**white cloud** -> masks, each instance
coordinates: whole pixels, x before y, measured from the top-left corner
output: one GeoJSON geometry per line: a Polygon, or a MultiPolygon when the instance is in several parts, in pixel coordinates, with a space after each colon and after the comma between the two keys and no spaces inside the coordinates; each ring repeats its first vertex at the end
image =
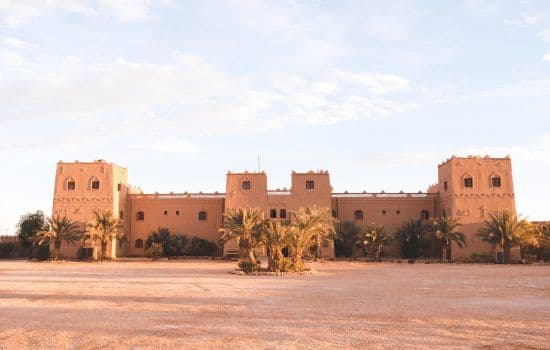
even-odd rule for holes
{"type": "Polygon", "coordinates": [[[25,62],[24,58],[19,54],[14,52],[6,51],[0,51],[0,61],[2,61],[6,64],[12,66],[18,66],[24,64],[25,62]]]}
{"type": "Polygon", "coordinates": [[[519,19],[509,19],[505,21],[506,24],[522,28],[525,28],[537,23],[542,17],[543,16],[537,15],[531,15],[524,13],[522,13],[519,19]]]}
{"type": "Polygon", "coordinates": [[[494,1],[486,0],[464,0],[463,3],[464,7],[468,10],[475,13],[484,14],[493,13],[499,11],[500,7],[499,8],[498,2],[494,1]]]}
{"type": "Polygon", "coordinates": [[[9,46],[20,49],[33,49],[37,47],[37,45],[23,40],[15,37],[7,36],[3,36],[5,37],[0,38],[0,43],[9,46]]]}
{"type": "Polygon", "coordinates": [[[360,73],[341,71],[335,71],[333,74],[338,78],[348,82],[359,84],[366,86],[372,94],[385,94],[395,92],[410,91],[409,81],[402,77],[390,74],[370,73],[360,73]]]}
{"type": "Polygon", "coordinates": [[[550,29],[547,29],[543,30],[538,33],[538,37],[543,41],[549,43],[550,43],[550,29]]]}
{"type": "Polygon", "coordinates": [[[132,145],[133,148],[139,149],[161,151],[163,152],[184,154],[189,153],[194,154],[199,151],[197,147],[193,144],[189,142],[180,140],[172,139],[159,139],[155,140],[151,140],[141,143],[137,143],[132,145]]]}
{"type": "Polygon", "coordinates": [[[550,53],[548,53],[544,55],[543,58],[544,61],[550,62],[550,53]]]}

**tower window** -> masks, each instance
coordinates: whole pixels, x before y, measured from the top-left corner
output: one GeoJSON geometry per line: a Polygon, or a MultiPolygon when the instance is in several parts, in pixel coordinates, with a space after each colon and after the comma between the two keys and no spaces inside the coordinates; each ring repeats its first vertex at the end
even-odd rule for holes
{"type": "Polygon", "coordinates": [[[336,210],[332,210],[332,216],[333,218],[337,218],[337,211],[336,210]]]}
{"type": "Polygon", "coordinates": [[[396,214],[399,215],[401,214],[401,212],[398,208],[398,210],[396,210],[396,214]]]}
{"type": "Polygon", "coordinates": [[[286,209],[280,209],[279,217],[283,219],[285,219],[287,216],[286,209]]]}
{"type": "Polygon", "coordinates": [[[121,219],[121,221],[124,217],[123,213],[124,214],[123,210],[122,212],[121,210],[119,213],[119,219],[121,219]]]}
{"type": "Polygon", "coordinates": [[[356,210],[354,214],[355,220],[363,220],[363,211],[359,210],[356,210]]]}
{"type": "Polygon", "coordinates": [[[444,181],[443,186],[444,184],[444,189],[445,191],[448,190],[448,182],[446,181],[444,181]]]}
{"type": "Polygon", "coordinates": [[[117,186],[117,190],[120,192],[122,188],[122,184],[119,183],[117,186]]]}
{"type": "Polygon", "coordinates": [[[75,190],[76,186],[76,182],[73,180],[69,180],[67,183],[67,190],[75,190]]]}
{"type": "Polygon", "coordinates": [[[468,188],[472,188],[473,186],[473,178],[469,177],[465,177],[467,178],[464,178],[464,187],[468,188]]]}
{"type": "Polygon", "coordinates": [[[429,218],[429,211],[427,210],[422,210],[421,213],[421,219],[426,220],[430,219],[429,218]]]}
{"type": "Polygon", "coordinates": [[[314,181],[310,180],[306,181],[306,189],[314,189],[314,181]]]}
{"type": "Polygon", "coordinates": [[[250,181],[243,181],[242,184],[242,189],[247,190],[249,190],[251,188],[251,184],[250,181]]]}
{"type": "Polygon", "coordinates": [[[143,240],[141,239],[137,239],[135,242],[135,248],[143,248],[143,240]]]}
{"type": "Polygon", "coordinates": [[[446,217],[446,211],[447,210],[443,209],[443,217],[446,217]]]}
{"type": "Polygon", "coordinates": [[[168,215],[168,211],[164,211],[164,215],[168,215]]]}
{"type": "Polygon", "coordinates": [[[180,215],[180,211],[178,211],[180,210],[176,211],[176,215],[180,215]]]}
{"type": "Polygon", "coordinates": [[[207,212],[205,211],[199,211],[198,215],[198,219],[201,221],[203,221],[207,220],[207,212]]]}
{"type": "Polygon", "coordinates": [[[270,218],[276,218],[277,216],[277,210],[275,209],[271,209],[270,212],[270,218]]]}
{"type": "Polygon", "coordinates": [[[139,221],[143,221],[144,219],[144,212],[142,211],[138,211],[136,214],[136,220],[139,221]]]}
{"type": "Polygon", "coordinates": [[[94,180],[92,180],[91,185],[91,189],[94,190],[99,190],[100,188],[100,181],[96,179],[94,180]]]}
{"type": "Polygon", "coordinates": [[[492,177],[491,181],[492,185],[492,187],[501,187],[501,178],[499,176],[496,176],[492,177]]]}

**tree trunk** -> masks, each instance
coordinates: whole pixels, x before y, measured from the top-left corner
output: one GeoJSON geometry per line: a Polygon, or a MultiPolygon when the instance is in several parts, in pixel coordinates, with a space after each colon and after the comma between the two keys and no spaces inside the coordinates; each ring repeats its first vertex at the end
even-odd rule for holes
{"type": "Polygon", "coordinates": [[[101,243],[101,260],[103,260],[105,256],[106,246],[107,246],[107,242],[103,241],[101,243]]]}
{"type": "Polygon", "coordinates": [[[503,263],[505,264],[509,264],[510,262],[511,248],[509,247],[503,247],[503,263]]]}
{"type": "Polygon", "coordinates": [[[54,244],[54,258],[55,260],[59,260],[60,258],[60,253],[61,241],[55,241],[54,244]]]}
{"type": "Polygon", "coordinates": [[[380,262],[381,261],[380,258],[380,253],[381,247],[378,247],[376,251],[375,257],[376,261],[376,262],[380,262]]]}
{"type": "Polygon", "coordinates": [[[294,251],[293,260],[292,258],[294,267],[297,271],[301,271],[303,268],[303,258],[302,260],[303,255],[303,251],[301,249],[294,251]]]}
{"type": "Polygon", "coordinates": [[[255,264],[256,264],[256,260],[255,258],[254,251],[253,249],[249,249],[247,252],[248,260],[250,263],[255,264]]]}
{"type": "Polygon", "coordinates": [[[448,259],[447,252],[448,254],[448,247],[445,245],[443,245],[442,249],[441,262],[443,263],[447,263],[448,259]]]}

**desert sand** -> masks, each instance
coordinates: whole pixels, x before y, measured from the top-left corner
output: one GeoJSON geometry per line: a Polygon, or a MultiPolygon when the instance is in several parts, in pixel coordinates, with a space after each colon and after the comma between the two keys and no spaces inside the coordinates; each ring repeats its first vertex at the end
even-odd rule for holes
{"type": "Polygon", "coordinates": [[[229,274],[235,262],[205,261],[118,262],[106,263],[0,261],[0,349],[72,349],[127,348],[138,349],[161,348],[313,348],[322,349],[353,348],[400,348],[533,349],[550,348],[550,266],[453,265],[339,262],[313,263],[316,274],[301,276],[246,276],[229,274]]]}

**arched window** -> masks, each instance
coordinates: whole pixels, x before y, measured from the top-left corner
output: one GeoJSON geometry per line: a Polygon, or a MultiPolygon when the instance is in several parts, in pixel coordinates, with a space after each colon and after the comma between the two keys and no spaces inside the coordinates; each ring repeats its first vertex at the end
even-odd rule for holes
{"type": "Polygon", "coordinates": [[[66,189],[70,191],[75,190],[76,188],[76,183],[74,179],[72,178],[68,178],[66,181],[66,189]]]}
{"type": "Polygon", "coordinates": [[[207,212],[205,211],[199,211],[198,215],[198,219],[201,221],[203,221],[207,220],[207,212]]]}
{"type": "Polygon", "coordinates": [[[499,175],[495,174],[491,176],[491,186],[494,188],[500,188],[501,186],[501,177],[499,175]]]}
{"type": "Polygon", "coordinates": [[[429,215],[429,211],[427,210],[422,210],[421,213],[421,219],[426,220],[428,220],[430,216],[429,215]]]}
{"type": "Polygon", "coordinates": [[[141,239],[137,239],[135,242],[135,248],[143,248],[143,240],[141,239]]]}
{"type": "Polygon", "coordinates": [[[277,216],[277,210],[275,209],[271,209],[270,212],[270,218],[276,218],[277,216]]]}
{"type": "Polygon", "coordinates": [[[279,217],[283,219],[286,219],[287,216],[286,209],[280,209],[279,217]]]}
{"type": "Polygon", "coordinates": [[[144,219],[144,212],[142,211],[138,211],[136,214],[136,220],[139,221],[143,221],[144,219]]]}
{"type": "Polygon", "coordinates": [[[245,190],[249,190],[251,188],[251,184],[250,181],[243,181],[242,184],[242,189],[245,190]]]}
{"type": "Polygon", "coordinates": [[[93,177],[90,182],[90,188],[93,190],[99,190],[100,188],[100,181],[97,177],[93,177]]]}
{"type": "Polygon", "coordinates": [[[354,214],[355,220],[363,220],[363,211],[361,210],[356,210],[354,214]]]}
{"type": "Polygon", "coordinates": [[[464,179],[464,187],[467,188],[473,188],[473,178],[469,175],[465,175],[463,181],[464,179]]]}

